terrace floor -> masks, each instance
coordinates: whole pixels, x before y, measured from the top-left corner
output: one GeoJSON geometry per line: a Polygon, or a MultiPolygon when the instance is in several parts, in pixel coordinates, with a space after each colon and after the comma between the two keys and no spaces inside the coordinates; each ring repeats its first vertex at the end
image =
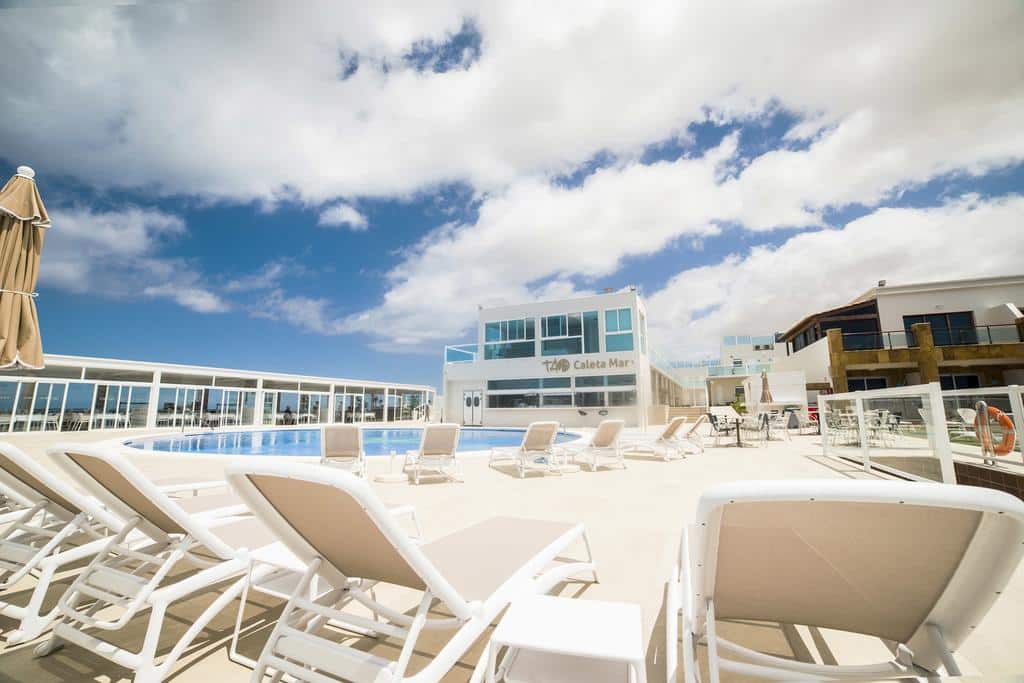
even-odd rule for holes
{"type": "MultiPolygon", "coordinates": [[[[509,470],[488,468],[486,458],[464,458],[464,483],[373,484],[387,503],[415,503],[426,539],[439,537],[493,515],[503,515],[585,522],[599,567],[601,583],[569,583],[560,592],[586,599],[636,602],[643,608],[649,682],[664,681],[664,587],[683,525],[692,519],[700,492],[711,484],[740,479],[874,477],[851,463],[822,457],[818,436],[794,436],[791,441],[773,441],[762,447],[742,449],[708,447],[705,453],[674,462],[628,456],[626,470],[583,471],[559,477],[534,474],[521,481],[509,470]]],[[[1024,603],[1024,571],[1019,569],[998,604],[960,649],[959,658],[966,676],[1009,680],[1024,672],[1024,637],[1019,628],[1019,607],[1024,603]]],[[[774,653],[851,663],[889,658],[885,644],[875,639],[777,624],[722,623],[719,632],[730,639],[774,653]]],[[[0,681],[30,681],[34,683],[131,680],[130,673],[83,649],[71,645],[44,659],[32,659],[35,641],[8,649],[0,654],[0,681]]],[[[248,681],[251,671],[228,661],[226,643],[237,612],[235,604],[214,621],[206,637],[190,651],[171,679],[182,683],[248,681]]],[[[170,456],[132,456],[152,477],[218,478],[226,457],[170,456]]],[[[243,652],[257,657],[281,603],[263,601],[245,614],[250,633],[243,641],[243,652]]],[[[118,433],[15,435],[10,440],[36,456],[57,441],[111,439],[118,433]]],[[[189,619],[214,598],[209,593],[171,610],[171,636],[186,629],[189,619]]],[[[444,680],[467,681],[483,645],[481,639],[444,680]]],[[[401,609],[414,608],[416,601],[399,590],[378,595],[401,609]]],[[[140,643],[144,617],[111,641],[140,643]]],[[[374,651],[393,659],[398,653],[392,642],[369,643],[374,651]]],[[[427,640],[414,659],[413,671],[429,655],[438,642],[427,640]]],[[[370,458],[369,476],[387,470],[387,458],[370,458]]],[[[0,618],[0,629],[11,628],[10,621],[0,618]]]]}

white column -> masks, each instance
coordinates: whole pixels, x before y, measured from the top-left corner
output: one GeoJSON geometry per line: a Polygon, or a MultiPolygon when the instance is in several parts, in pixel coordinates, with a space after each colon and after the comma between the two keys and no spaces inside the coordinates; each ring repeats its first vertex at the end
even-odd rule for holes
{"type": "Polygon", "coordinates": [[[928,383],[928,395],[927,400],[929,407],[932,424],[930,430],[934,435],[934,454],[939,458],[943,483],[957,484],[952,455],[952,450],[946,423],[945,412],[941,391],[941,385],[937,382],[928,383]]]}
{"type": "Polygon", "coordinates": [[[156,424],[159,405],[159,400],[160,386],[162,378],[162,370],[154,371],[150,387],[150,401],[147,409],[146,428],[154,428],[156,424]]]}
{"type": "Polygon", "coordinates": [[[254,425],[263,425],[264,415],[263,417],[264,401],[263,378],[257,378],[256,397],[256,404],[254,410],[254,425]]]}
{"type": "Polygon", "coordinates": [[[388,423],[390,410],[389,401],[389,387],[385,386],[384,389],[384,402],[383,421],[388,423]]]}

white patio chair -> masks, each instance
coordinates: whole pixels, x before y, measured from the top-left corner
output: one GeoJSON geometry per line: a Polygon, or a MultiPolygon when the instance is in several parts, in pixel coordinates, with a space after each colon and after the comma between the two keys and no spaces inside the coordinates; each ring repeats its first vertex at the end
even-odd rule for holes
{"type": "Polygon", "coordinates": [[[414,451],[408,451],[403,466],[403,471],[412,470],[414,483],[418,485],[423,473],[438,476],[451,481],[461,481],[461,474],[458,469],[457,450],[460,433],[460,426],[456,424],[441,423],[428,425],[424,427],[419,448],[414,451]]]}
{"type": "Polygon", "coordinates": [[[624,420],[616,419],[612,420],[602,420],[588,442],[577,447],[567,446],[565,452],[575,460],[581,458],[588,462],[591,471],[596,471],[602,459],[622,468],[626,467],[624,460],[620,437],[625,424],[624,420]]]}
{"type": "Polygon", "coordinates": [[[491,449],[489,460],[489,465],[504,459],[510,459],[516,461],[519,477],[524,478],[527,470],[536,470],[558,474],[562,474],[554,449],[554,444],[560,424],[554,421],[538,421],[529,424],[520,445],[516,447],[496,447],[491,449]]]}
{"type": "Polygon", "coordinates": [[[399,526],[366,481],[346,472],[289,463],[243,462],[227,467],[228,479],[253,511],[308,568],[301,584],[295,589],[262,652],[252,680],[259,681],[269,671],[307,681],[439,681],[513,600],[520,596],[549,592],[554,586],[578,573],[596,573],[583,524],[507,518],[493,518],[424,545],[416,545],[399,526]],[[395,639],[401,648],[395,661],[317,633],[327,622],[345,629],[373,633],[395,639]],[[413,616],[377,601],[367,590],[367,582],[386,583],[413,590],[421,598],[413,616]],[[424,631],[450,632],[430,662],[412,676],[407,671],[424,631]],[[336,588],[313,601],[307,598],[309,583],[317,576],[336,588]],[[565,552],[578,541],[587,545],[587,561],[565,561],[565,552]],[[353,598],[375,618],[337,608],[353,598]],[[344,534],[323,523],[324,519],[345,519],[344,534]],[[432,617],[436,601],[449,616],[432,617]]]}
{"type": "Polygon", "coordinates": [[[360,426],[351,424],[332,424],[321,427],[321,464],[348,470],[359,476],[365,476],[366,459],[363,443],[363,433],[360,426]]]}
{"type": "MultiPolygon", "coordinates": [[[[35,649],[38,656],[46,656],[69,641],[134,672],[136,683],[151,683],[165,679],[186,649],[214,617],[239,596],[246,584],[250,549],[269,545],[274,539],[260,522],[252,517],[200,515],[190,513],[185,506],[212,496],[197,496],[179,500],[168,497],[123,456],[94,447],[71,445],[50,451],[59,465],[82,487],[102,501],[108,509],[126,521],[117,533],[105,539],[106,544],[58,601],[59,620],[53,625],[53,636],[35,649]],[[167,611],[172,604],[207,591],[226,582],[231,582],[192,622],[162,660],[158,662],[158,649],[167,611]],[[92,635],[87,628],[107,632],[120,631],[137,616],[148,611],[149,615],[141,650],[135,652],[92,635]],[[146,536],[146,547],[126,542],[134,531],[146,536]],[[196,573],[171,572],[188,564],[197,568],[196,573]]],[[[245,510],[241,504],[223,510],[245,510]]],[[[258,581],[261,577],[254,572],[251,579],[258,581]]]]}
{"type": "Polygon", "coordinates": [[[3,634],[7,643],[11,645],[33,639],[47,630],[57,616],[56,608],[43,612],[44,600],[58,572],[99,552],[106,545],[106,537],[122,528],[122,521],[107,511],[95,500],[81,493],[12,444],[0,442],[0,482],[22,505],[6,517],[7,525],[0,534],[0,614],[17,621],[19,626],[3,634]],[[32,581],[32,591],[27,602],[12,602],[10,594],[28,588],[25,580],[32,581]]]}
{"type": "Polygon", "coordinates": [[[985,615],[1015,571],[1024,553],[1024,502],[1002,492],[976,487],[914,482],[827,480],[733,482],[707,489],[699,500],[696,521],[683,530],[678,561],[669,579],[666,604],[667,680],[673,683],[681,676],[688,682],[697,680],[696,646],[706,641],[711,681],[718,682],[720,670],[747,677],[783,680],[885,679],[933,675],[941,671],[950,676],[961,675],[953,653],[985,615]],[[717,621],[725,619],[764,621],[827,628],[873,636],[896,643],[894,659],[878,664],[846,665],[805,662],[759,652],[717,636],[717,621]],[[683,667],[681,672],[677,656],[680,620],[682,624],[683,667]],[[724,657],[735,654],[742,662],[724,657]]]}
{"type": "Polygon", "coordinates": [[[688,419],[684,416],[679,416],[671,419],[661,432],[652,440],[637,440],[622,447],[624,451],[634,453],[650,453],[660,457],[666,461],[685,458],[679,432],[688,419]]]}

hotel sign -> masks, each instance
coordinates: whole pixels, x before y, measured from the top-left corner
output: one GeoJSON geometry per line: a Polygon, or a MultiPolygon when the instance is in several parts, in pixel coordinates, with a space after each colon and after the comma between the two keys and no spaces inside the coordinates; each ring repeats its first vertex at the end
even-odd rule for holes
{"type": "Polygon", "coordinates": [[[613,358],[607,359],[580,359],[573,361],[563,358],[557,358],[541,361],[547,372],[552,374],[569,372],[570,370],[592,370],[625,369],[632,367],[634,360],[613,358]]]}

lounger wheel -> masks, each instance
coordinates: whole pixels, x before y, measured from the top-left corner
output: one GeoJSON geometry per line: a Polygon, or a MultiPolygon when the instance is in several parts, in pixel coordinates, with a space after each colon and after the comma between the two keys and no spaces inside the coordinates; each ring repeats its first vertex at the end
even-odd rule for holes
{"type": "Polygon", "coordinates": [[[51,638],[41,643],[34,648],[33,652],[33,656],[38,658],[45,657],[62,648],[64,643],[59,639],[55,637],[51,637],[51,638]]]}

